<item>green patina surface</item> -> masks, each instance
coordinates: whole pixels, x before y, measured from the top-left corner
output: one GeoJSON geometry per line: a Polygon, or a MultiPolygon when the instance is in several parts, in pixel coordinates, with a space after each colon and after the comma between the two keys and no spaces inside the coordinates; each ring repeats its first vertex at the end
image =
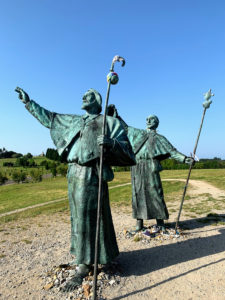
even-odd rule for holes
{"type": "Polygon", "coordinates": [[[137,219],[168,219],[169,215],[164,199],[163,190],[160,177],[160,172],[162,169],[160,161],[169,157],[173,158],[180,162],[184,162],[185,156],[174,148],[164,136],[158,134],[155,129],[142,130],[130,127],[128,127],[128,136],[136,156],[137,165],[133,166],[131,171],[132,177],[132,197],[133,217],[137,219]]]}
{"type": "Polygon", "coordinates": [[[103,117],[100,113],[101,109],[101,95],[96,91],[91,89],[84,94],[83,98],[82,109],[86,110],[86,114],[82,116],[77,115],[59,114],[49,111],[39,105],[34,101],[30,100],[29,96],[21,89],[16,88],[20,98],[26,105],[27,110],[43,125],[50,129],[50,133],[53,141],[56,146],[59,153],[65,155],[69,163],[69,167],[67,176],[68,180],[68,190],[71,218],[71,253],[76,255],[76,264],[90,264],[94,263],[94,252],[96,225],[97,208],[99,157],[99,143],[105,144],[105,151],[103,171],[103,196],[102,215],[100,224],[99,263],[104,264],[115,258],[119,254],[110,209],[107,182],[113,180],[113,173],[110,166],[134,165],[135,161],[134,155],[125,131],[119,121],[111,117],[107,117],[106,121],[107,133],[105,137],[100,137],[102,132],[103,117]]]}

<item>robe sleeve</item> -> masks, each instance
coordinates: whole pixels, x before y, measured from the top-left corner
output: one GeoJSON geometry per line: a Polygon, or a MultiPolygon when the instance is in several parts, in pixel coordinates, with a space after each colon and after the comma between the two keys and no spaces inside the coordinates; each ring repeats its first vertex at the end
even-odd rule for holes
{"type": "Polygon", "coordinates": [[[185,161],[186,156],[178,151],[174,148],[170,153],[170,157],[181,163],[184,163],[185,161]]]}
{"type": "Polygon", "coordinates": [[[110,148],[108,150],[105,154],[105,160],[109,165],[114,166],[129,166],[134,165],[136,164],[135,157],[134,153],[133,152],[125,130],[118,120],[112,117],[107,116],[107,127],[109,134],[108,136],[113,140],[113,146],[110,148]]]}
{"type": "Polygon", "coordinates": [[[37,104],[35,101],[31,100],[26,104],[26,108],[41,124],[50,129],[51,137],[58,151],[59,155],[61,155],[71,142],[74,138],[80,131],[80,119],[81,117],[77,115],[59,114],[51,112],[37,104]]]}
{"type": "Polygon", "coordinates": [[[186,157],[185,155],[178,151],[177,150],[164,136],[158,134],[156,135],[156,139],[155,148],[154,146],[155,153],[154,157],[159,158],[160,160],[168,158],[171,158],[183,164],[186,157]]]}
{"type": "Polygon", "coordinates": [[[28,111],[43,125],[48,128],[51,128],[51,126],[53,119],[55,115],[55,113],[49,111],[42,107],[34,101],[32,100],[27,103],[26,104],[25,106],[28,111]]]}

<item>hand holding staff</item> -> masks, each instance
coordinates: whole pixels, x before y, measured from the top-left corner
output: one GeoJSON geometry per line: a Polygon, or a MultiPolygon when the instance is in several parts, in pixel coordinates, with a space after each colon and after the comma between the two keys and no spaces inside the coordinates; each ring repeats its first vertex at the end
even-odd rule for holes
{"type": "Polygon", "coordinates": [[[182,198],[178,215],[175,227],[175,232],[177,232],[178,225],[181,213],[184,200],[190,177],[192,168],[193,167],[196,153],[196,151],[199,139],[201,132],[202,127],[206,111],[210,106],[210,105],[212,102],[210,99],[210,98],[215,95],[211,93],[211,89],[210,88],[208,92],[204,94],[205,101],[203,102],[203,106],[204,108],[201,122],[198,134],[193,152],[193,160],[190,166],[189,170],[188,175],[184,189],[182,198]]]}

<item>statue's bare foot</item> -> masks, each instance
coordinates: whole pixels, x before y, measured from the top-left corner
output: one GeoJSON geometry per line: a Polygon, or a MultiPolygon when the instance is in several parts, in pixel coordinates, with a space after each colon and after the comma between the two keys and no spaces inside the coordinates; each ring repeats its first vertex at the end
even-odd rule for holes
{"type": "Polygon", "coordinates": [[[78,286],[82,284],[83,278],[87,275],[77,273],[73,278],[72,276],[72,279],[67,282],[65,286],[62,290],[64,292],[70,292],[74,290],[78,286]]]}
{"type": "Polygon", "coordinates": [[[88,274],[90,270],[90,266],[85,264],[79,264],[78,272],[76,273],[74,277],[70,278],[72,279],[68,281],[65,286],[62,290],[64,292],[69,292],[73,291],[76,287],[82,284],[83,278],[85,278],[88,274]]]}
{"type": "Polygon", "coordinates": [[[75,258],[74,260],[73,260],[68,263],[69,266],[73,266],[77,265],[75,258]]]}

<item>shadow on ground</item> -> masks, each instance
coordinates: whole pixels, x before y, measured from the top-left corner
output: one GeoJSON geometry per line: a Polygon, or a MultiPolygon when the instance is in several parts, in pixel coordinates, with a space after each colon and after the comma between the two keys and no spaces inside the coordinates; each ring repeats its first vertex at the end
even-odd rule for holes
{"type": "MultiPolygon", "coordinates": [[[[219,229],[219,233],[215,235],[207,237],[199,237],[181,241],[177,240],[176,243],[158,246],[147,249],[142,249],[134,251],[129,251],[120,253],[119,261],[122,268],[122,276],[127,277],[134,275],[135,276],[139,276],[147,274],[157,270],[181,263],[220,253],[225,251],[225,229],[219,229]]],[[[184,276],[190,273],[225,260],[225,258],[208,264],[203,265],[160,282],[152,286],[147,287],[143,289],[134,291],[128,294],[114,298],[114,300],[122,299],[151,289],[155,287],[182,276],[184,276]]],[[[181,227],[200,228],[211,225],[203,222],[199,222],[199,218],[195,220],[190,220],[180,223],[181,227]]],[[[219,216],[224,217],[224,214],[219,216]]],[[[216,229],[209,229],[214,230],[216,229]]]]}
{"type": "MultiPolygon", "coordinates": [[[[202,228],[210,225],[215,224],[222,221],[225,222],[225,214],[216,214],[210,213],[205,217],[193,219],[186,220],[184,221],[180,221],[179,224],[180,228],[187,229],[193,229],[202,228]]],[[[175,222],[169,222],[166,224],[170,227],[175,228],[175,222]]]]}

